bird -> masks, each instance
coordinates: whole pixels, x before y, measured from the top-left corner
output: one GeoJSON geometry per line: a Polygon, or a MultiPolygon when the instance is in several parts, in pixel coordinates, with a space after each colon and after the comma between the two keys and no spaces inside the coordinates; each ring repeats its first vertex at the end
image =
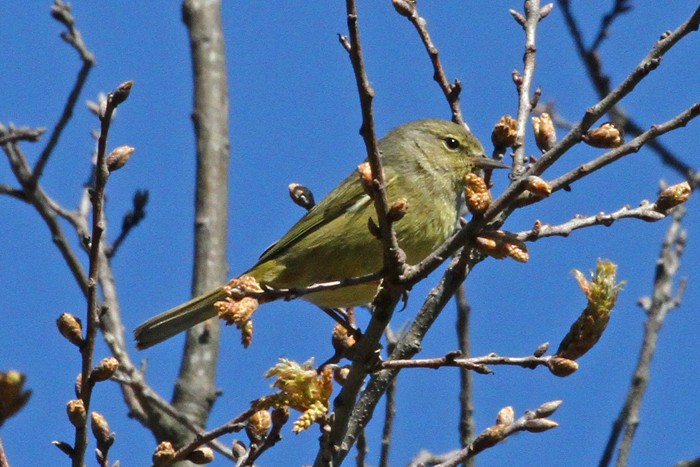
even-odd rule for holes
{"type": "MultiPolygon", "coordinates": [[[[393,224],[398,243],[405,253],[408,264],[416,264],[426,257],[453,233],[459,217],[459,208],[466,176],[480,169],[509,168],[506,164],[486,157],[481,143],[465,126],[444,120],[424,119],[407,123],[392,130],[377,142],[385,177],[385,191],[389,204],[398,199],[405,199],[409,208],[405,216],[393,224]]],[[[239,277],[249,276],[265,287],[275,289],[295,288],[379,272],[383,265],[382,244],[368,228],[368,219],[377,217],[373,201],[355,170],[295,223],[287,233],[261,254],[258,262],[239,277]]],[[[148,348],[216,315],[215,303],[227,299],[225,284],[149,319],[133,330],[138,349],[148,348]]],[[[306,294],[302,298],[323,308],[333,308],[363,305],[371,302],[377,290],[378,281],[306,294]]]]}

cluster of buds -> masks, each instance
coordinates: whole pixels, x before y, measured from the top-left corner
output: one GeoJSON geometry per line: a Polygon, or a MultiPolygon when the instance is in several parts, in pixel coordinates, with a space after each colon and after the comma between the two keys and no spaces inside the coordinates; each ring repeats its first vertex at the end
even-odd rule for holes
{"type": "MultiPolygon", "coordinates": [[[[153,465],[157,467],[170,465],[176,460],[177,452],[172,443],[168,441],[164,441],[158,445],[152,457],[153,465]]],[[[213,461],[214,457],[212,449],[204,446],[201,446],[189,452],[183,459],[198,465],[202,465],[207,464],[213,461]]]]}
{"type": "Polygon", "coordinates": [[[557,137],[553,122],[549,114],[545,112],[538,117],[532,117],[532,124],[536,143],[539,149],[544,153],[556,145],[557,137]]]}
{"type": "Polygon", "coordinates": [[[584,135],[582,136],[582,140],[589,145],[598,148],[614,148],[624,144],[624,135],[622,130],[613,122],[606,122],[597,128],[589,131],[584,135]]]}
{"type": "MultiPolygon", "coordinates": [[[[612,262],[605,260],[598,260],[596,272],[591,274],[590,283],[582,272],[574,269],[574,274],[580,286],[587,298],[588,304],[576,321],[572,325],[570,330],[561,342],[555,356],[570,361],[578,359],[586,353],[597,343],[607,326],[611,312],[624,282],[616,283],[616,272],[617,266],[612,262]]],[[[573,367],[569,362],[556,362],[564,372],[566,366],[573,367]]]]}
{"type": "Polygon", "coordinates": [[[315,422],[327,414],[331,395],[334,369],[332,365],[326,365],[318,373],[313,367],[313,359],[301,364],[281,357],[279,363],[265,373],[265,377],[276,377],[276,381],[271,385],[281,391],[260,401],[260,404],[278,409],[289,407],[303,413],[294,423],[292,431],[296,433],[306,430],[315,422]]]}
{"type": "Polygon", "coordinates": [[[263,290],[255,279],[250,276],[242,276],[233,279],[226,285],[222,289],[227,296],[225,300],[215,302],[214,306],[218,313],[219,318],[225,321],[227,325],[235,324],[242,334],[241,338],[243,346],[247,348],[252,341],[253,333],[253,328],[252,315],[257,310],[259,303],[258,299],[251,297],[247,297],[243,294],[250,293],[261,293],[263,290]]]}
{"type": "Polygon", "coordinates": [[[656,210],[660,212],[665,212],[687,201],[691,197],[692,190],[688,182],[684,180],[684,182],[668,187],[662,190],[656,202],[656,210]]]}
{"type": "Polygon", "coordinates": [[[492,200],[492,196],[485,181],[477,175],[473,173],[469,173],[464,177],[465,185],[465,198],[467,207],[472,215],[482,215],[488,208],[492,200]]]}
{"type": "Polygon", "coordinates": [[[473,449],[477,452],[495,445],[502,441],[510,435],[520,431],[526,431],[535,433],[547,431],[558,426],[558,423],[547,418],[555,412],[563,402],[559,400],[545,403],[536,409],[527,411],[522,417],[515,419],[515,410],[510,406],[502,408],[497,415],[496,424],[484,430],[472,443],[473,449]]]}
{"type": "Polygon", "coordinates": [[[25,406],[31,395],[31,391],[23,389],[26,378],[24,374],[14,370],[4,372],[0,372],[0,426],[2,426],[4,421],[15,414],[25,406]]]}
{"type": "Polygon", "coordinates": [[[523,263],[528,261],[529,257],[526,244],[522,241],[518,239],[511,233],[499,230],[497,231],[483,232],[475,239],[475,246],[482,252],[497,259],[502,259],[508,257],[523,263]]]}

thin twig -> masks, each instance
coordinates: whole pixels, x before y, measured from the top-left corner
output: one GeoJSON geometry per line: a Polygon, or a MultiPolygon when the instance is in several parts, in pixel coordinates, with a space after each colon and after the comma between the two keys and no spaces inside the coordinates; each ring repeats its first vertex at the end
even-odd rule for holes
{"type": "MultiPolygon", "coordinates": [[[[382,430],[380,453],[378,467],[390,467],[389,458],[394,421],[396,413],[396,403],[395,399],[396,393],[397,380],[395,377],[386,389],[384,422],[382,430]]],[[[388,326],[386,333],[387,351],[390,356],[393,351],[397,341],[397,337],[388,326]]]]}
{"type": "Polygon", "coordinates": [[[430,58],[434,71],[433,78],[437,83],[442,91],[450,107],[452,115],[452,121],[463,126],[469,131],[469,128],[465,121],[461,110],[459,97],[462,89],[461,81],[456,80],[452,84],[448,79],[439,56],[439,50],[433,43],[427,28],[427,23],[425,19],[419,15],[416,3],[409,0],[401,2],[403,8],[397,8],[397,12],[408,19],[415,28],[430,58]]]}
{"type": "Polygon", "coordinates": [[[70,4],[66,4],[60,0],[56,0],[51,8],[51,14],[58,21],[65,25],[68,31],[61,34],[62,38],[78,52],[83,62],[77,76],[76,81],[69,95],[60,117],[53,129],[46,146],[40,155],[34,168],[30,184],[36,184],[40,177],[64,129],[70,120],[74,109],[89,74],[95,62],[95,57],[88,49],[79,31],[75,26],[75,22],[71,12],[70,4]]]}
{"type": "MultiPolygon", "coordinates": [[[[494,446],[514,434],[523,431],[528,431],[536,433],[542,432],[557,427],[557,423],[547,418],[550,415],[561,405],[562,401],[553,401],[541,405],[538,409],[526,411],[526,414],[515,420],[502,420],[499,424],[492,426],[481,432],[479,436],[467,447],[451,455],[449,459],[436,465],[436,467],[455,467],[459,464],[485,450],[494,446]]],[[[501,410],[501,414],[509,409],[512,415],[513,409],[509,407],[501,410]]]]}
{"type": "Polygon", "coordinates": [[[639,423],[639,415],[644,395],[649,381],[651,361],[655,352],[659,333],[667,314],[680,305],[686,282],[682,280],[674,294],[673,287],[674,279],[680,265],[680,259],[684,251],[686,237],[686,233],[681,224],[686,208],[681,206],[674,211],[673,220],[666,233],[657,264],[652,296],[640,300],[640,304],[647,314],[644,335],[636,368],[633,374],[626,399],[613,426],[599,465],[603,467],[608,466],[612,462],[613,452],[620,436],[624,432],[623,438],[618,449],[617,467],[627,466],[628,457],[636,429],[639,423]]]}
{"type": "Polygon", "coordinates": [[[525,31],[525,52],[523,57],[524,67],[522,75],[517,80],[518,102],[516,142],[514,146],[513,163],[513,174],[519,175],[524,171],[525,131],[528,126],[528,118],[534,107],[530,96],[530,92],[536,64],[536,34],[537,26],[542,18],[539,0],[527,0],[524,5],[525,9],[525,22],[522,27],[525,31]]]}
{"type": "MultiPolygon", "coordinates": [[[[474,417],[473,392],[473,383],[472,372],[460,367],[459,375],[460,383],[459,398],[460,410],[458,424],[461,448],[465,448],[474,439],[476,429],[474,417]]],[[[458,349],[463,357],[468,358],[471,356],[470,335],[470,322],[471,308],[467,299],[465,284],[463,282],[458,289],[456,296],[457,319],[456,326],[458,345],[458,349]]],[[[464,467],[473,467],[475,463],[474,460],[469,459],[464,462],[464,467]]]]}

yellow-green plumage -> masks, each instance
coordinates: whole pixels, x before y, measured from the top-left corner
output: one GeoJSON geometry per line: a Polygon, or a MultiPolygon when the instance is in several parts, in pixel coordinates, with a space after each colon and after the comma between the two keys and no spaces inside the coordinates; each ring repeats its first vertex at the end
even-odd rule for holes
{"type": "MultiPolygon", "coordinates": [[[[465,175],[479,167],[498,167],[496,163],[483,157],[484,151],[477,139],[460,125],[440,120],[418,120],[394,129],[378,142],[386,180],[386,193],[390,203],[400,198],[406,198],[410,207],[404,218],[394,224],[398,241],[410,264],[419,262],[438,246],[453,232],[458,216],[458,206],[465,175]]],[[[317,283],[374,273],[382,268],[381,243],[370,234],[367,226],[368,218],[377,216],[373,202],[363,189],[358,174],[354,172],[300,219],[281,239],[264,252],[257,263],[245,273],[272,288],[304,287],[317,283]]],[[[215,315],[213,303],[226,298],[220,287],[146,321],[134,331],[139,348],[149,347],[215,315]]],[[[367,284],[307,295],[303,298],[325,308],[365,304],[371,301],[376,291],[377,284],[367,284]]]]}

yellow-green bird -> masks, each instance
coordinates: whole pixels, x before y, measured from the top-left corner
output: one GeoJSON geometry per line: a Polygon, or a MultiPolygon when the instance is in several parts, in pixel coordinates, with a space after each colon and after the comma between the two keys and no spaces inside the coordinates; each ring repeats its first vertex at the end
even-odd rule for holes
{"type": "MultiPolygon", "coordinates": [[[[411,122],[394,129],[378,142],[385,174],[388,203],[404,197],[410,205],[407,214],[394,225],[399,245],[405,251],[409,265],[420,262],[450,236],[457,222],[465,175],[480,168],[505,168],[504,164],[485,157],[483,147],[475,137],[462,126],[448,121],[428,119],[411,122]]],[[[358,173],[352,173],[299,220],[283,237],[264,252],[255,265],[243,274],[254,277],[259,283],[274,289],[304,287],[318,283],[375,273],[381,270],[383,259],[381,243],[368,230],[368,218],[377,218],[373,202],[364,189],[358,173]]],[[[220,287],[149,319],[134,330],[138,348],[147,348],[216,315],[214,303],[226,299],[225,291],[220,287]]],[[[324,308],[344,307],[369,303],[376,293],[378,283],[369,283],[305,295],[304,299],[324,308]]]]}

